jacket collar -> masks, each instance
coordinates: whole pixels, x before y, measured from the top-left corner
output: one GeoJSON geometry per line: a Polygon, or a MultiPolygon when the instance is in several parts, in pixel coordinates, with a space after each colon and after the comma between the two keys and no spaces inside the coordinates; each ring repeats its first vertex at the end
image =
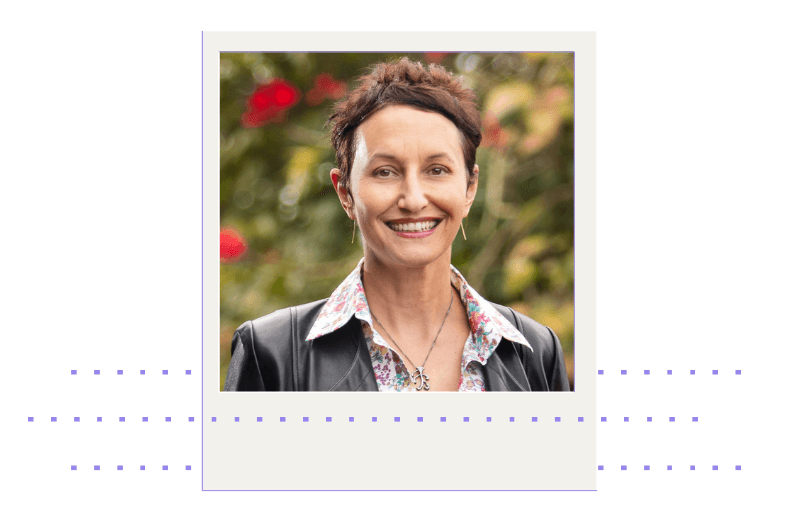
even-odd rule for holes
{"type": "MultiPolygon", "coordinates": [[[[361,322],[353,317],[345,326],[335,331],[319,342],[314,342],[314,351],[312,364],[316,369],[306,372],[309,381],[302,388],[313,391],[379,391],[368,349],[364,340],[361,322]]],[[[501,342],[486,362],[483,377],[486,391],[531,391],[531,387],[523,366],[512,342],[501,342]]],[[[312,342],[303,342],[309,346],[312,342]]]]}
{"type": "MultiPolygon", "coordinates": [[[[473,360],[485,365],[503,338],[521,345],[532,351],[531,346],[520,332],[500,313],[471,287],[457,269],[451,265],[451,282],[459,291],[462,303],[467,311],[472,333],[470,340],[466,346],[462,360],[462,369],[473,360]]],[[[305,340],[311,341],[345,327],[353,317],[372,326],[372,319],[366,299],[361,276],[364,259],[362,258],[358,265],[338,287],[324,305],[305,340]]],[[[378,334],[373,339],[388,348],[378,334]]]]}

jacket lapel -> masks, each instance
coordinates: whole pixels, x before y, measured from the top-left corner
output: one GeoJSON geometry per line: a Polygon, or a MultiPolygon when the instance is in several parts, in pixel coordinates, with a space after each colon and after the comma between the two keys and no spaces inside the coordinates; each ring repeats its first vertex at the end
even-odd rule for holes
{"type": "Polygon", "coordinates": [[[309,357],[309,391],[378,391],[377,383],[359,320],[353,317],[346,325],[331,333],[312,341],[309,357]]]}
{"type": "MultiPolygon", "coordinates": [[[[333,332],[312,341],[307,352],[307,387],[309,391],[378,391],[377,383],[359,320],[353,317],[346,325],[333,332]]],[[[502,339],[483,368],[484,385],[487,391],[532,391],[513,342],[502,339]]]]}
{"type": "Polygon", "coordinates": [[[484,382],[486,391],[531,391],[522,365],[516,353],[515,348],[512,342],[506,339],[502,339],[493,353],[488,359],[483,371],[484,382]]]}

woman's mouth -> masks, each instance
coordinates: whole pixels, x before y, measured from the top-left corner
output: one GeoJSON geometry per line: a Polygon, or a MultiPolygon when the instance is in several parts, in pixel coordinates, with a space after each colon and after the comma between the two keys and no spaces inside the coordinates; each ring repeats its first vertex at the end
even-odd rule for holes
{"type": "Polygon", "coordinates": [[[387,226],[394,231],[401,237],[424,237],[433,233],[434,230],[442,220],[424,220],[426,221],[410,222],[386,222],[387,226]]]}

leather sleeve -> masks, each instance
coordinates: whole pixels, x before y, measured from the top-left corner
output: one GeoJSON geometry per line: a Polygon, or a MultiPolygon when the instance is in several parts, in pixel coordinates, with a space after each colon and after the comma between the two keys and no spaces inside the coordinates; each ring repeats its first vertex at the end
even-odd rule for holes
{"type": "Polygon", "coordinates": [[[228,370],[223,391],[265,391],[265,386],[260,373],[258,360],[254,349],[252,321],[247,321],[235,331],[232,342],[232,356],[228,370]]]}
{"type": "MultiPolygon", "coordinates": [[[[246,322],[236,330],[232,343],[232,357],[223,391],[293,391],[298,389],[297,373],[302,370],[297,368],[298,356],[295,351],[300,348],[307,350],[309,346],[299,341],[298,334],[308,332],[297,324],[298,320],[297,312],[301,307],[292,307],[279,310],[265,316],[246,322]]],[[[323,301],[310,304],[316,307],[321,307],[323,301]]],[[[304,328],[308,329],[312,326],[308,323],[304,328]]],[[[309,316],[302,321],[309,322],[309,316]]]]}
{"type": "Polygon", "coordinates": [[[285,391],[308,390],[308,373],[314,373],[314,367],[309,365],[309,355],[312,343],[304,340],[326,300],[322,300],[304,305],[282,309],[243,324],[236,330],[232,342],[232,356],[223,391],[285,391]]]}
{"type": "Polygon", "coordinates": [[[548,377],[548,383],[551,391],[570,391],[569,381],[566,369],[562,348],[559,340],[556,334],[548,326],[547,328],[551,336],[552,346],[549,362],[548,377]]]}
{"type": "Polygon", "coordinates": [[[530,318],[513,310],[519,321],[520,330],[529,342],[533,350],[533,354],[526,348],[522,347],[521,352],[525,369],[532,386],[546,386],[541,390],[550,391],[570,391],[569,383],[562,349],[559,339],[552,329],[542,325],[530,318]]]}

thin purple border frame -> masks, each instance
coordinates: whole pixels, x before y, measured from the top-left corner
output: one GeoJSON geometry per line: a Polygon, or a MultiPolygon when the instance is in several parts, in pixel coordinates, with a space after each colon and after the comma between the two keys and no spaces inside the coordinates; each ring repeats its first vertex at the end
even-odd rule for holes
{"type": "MultiPolygon", "coordinates": [[[[201,467],[201,491],[216,492],[597,492],[597,489],[207,489],[203,488],[204,472],[204,450],[203,445],[205,416],[204,411],[204,386],[202,382],[205,376],[203,345],[204,345],[204,332],[201,327],[201,467]]],[[[201,31],[201,318],[204,312],[204,155],[205,140],[204,135],[204,102],[205,98],[204,87],[204,31],[201,31]]],[[[576,373],[577,357],[573,350],[573,369],[576,373]]],[[[239,50],[219,51],[220,54],[227,53],[245,53],[239,50]]],[[[502,53],[494,51],[475,51],[471,53],[502,53]]],[[[316,53],[344,53],[339,51],[319,51],[316,53]]],[[[577,59],[576,51],[552,52],[555,53],[572,53],[577,59]]],[[[358,53],[383,53],[383,51],[364,51],[358,53]]],[[[570,392],[577,392],[577,380],[574,387],[570,392]]],[[[573,203],[573,224],[575,221],[575,207],[573,203]]],[[[573,248],[577,242],[573,232],[573,248]]],[[[573,261],[573,275],[577,271],[573,261]]],[[[264,52],[262,53],[291,53],[290,52],[264,52]]],[[[576,313],[573,309],[573,326],[576,313]]],[[[577,101],[573,97],[573,106],[577,101]]],[[[573,159],[575,149],[573,145],[573,159]]],[[[517,54],[525,51],[517,51],[517,54]]],[[[575,185],[573,180],[573,190],[575,185]]]]}
{"type": "MultiPolygon", "coordinates": [[[[201,31],[201,322],[204,315],[204,155],[204,149],[205,145],[204,134],[204,102],[205,98],[204,89],[204,32],[201,31]]],[[[204,328],[201,326],[201,340],[200,344],[201,356],[201,465],[201,475],[200,479],[201,491],[205,490],[203,486],[204,474],[204,450],[203,446],[204,438],[204,425],[205,421],[204,406],[204,351],[203,347],[205,342],[204,337],[204,328]]]]}

